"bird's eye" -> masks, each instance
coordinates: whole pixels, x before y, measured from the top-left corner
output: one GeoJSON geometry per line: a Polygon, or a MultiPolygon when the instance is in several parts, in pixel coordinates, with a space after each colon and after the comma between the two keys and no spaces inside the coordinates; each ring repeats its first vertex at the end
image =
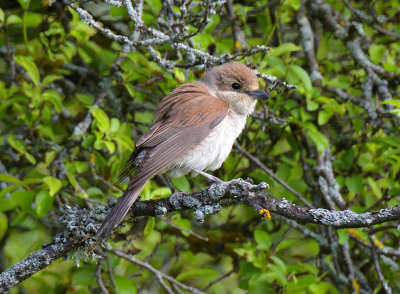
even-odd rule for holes
{"type": "Polygon", "coordinates": [[[241,85],[237,83],[232,83],[231,85],[232,89],[237,90],[241,88],[241,85]]]}

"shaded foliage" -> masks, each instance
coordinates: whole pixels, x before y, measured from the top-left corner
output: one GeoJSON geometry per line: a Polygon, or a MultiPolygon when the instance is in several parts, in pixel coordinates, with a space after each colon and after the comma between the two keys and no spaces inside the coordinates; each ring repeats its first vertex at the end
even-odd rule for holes
{"type": "MultiPolygon", "coordinates": [[[[242,1],[211,4],[207,1],[145,1],[132,4],[140,21],[135,21],[123,1],[115,0],[110,4],[82,1],[77,3],[30,0],[9,3],[0,9],[0,225],[0,270],[8,268],[51,239],[62,229],[58,219],[61,206],[78,204],[90,209],[109,196],[119,196],[127,183],[115,184],[119,173],[134,147],[134,143],[152,123],[156,103],[179,84],[198,79],[205,67],[241,57],[263,75],[271,75],[299,87],[295,90],[272,91],[270,101],[258,107],[238,141],[239,145],[215,174],[224,180],[241,177],[269,183],[271,194],[301,205],[341,210],[348,209],[358,213],[398,205],[400,191],[399,86],[400,24],[400,1],[386,1],[242,1]],[[130,46],[88,25],[89,21],[78,8],[85,9],[101,28],[106,27],[136,43],[130,46]],[[161,40],[148,27],[173,38],[145,45],[144,40],[161,40]],[[266,167],[294,190],[290,191],[270,175],[266,167]],[[259,45],[272,46],[272,51],[261,49],[256,53],[247,51],[259,45]],[[247,150],[251,156],[245,156],[239,149],[247,150]]],[[[110,243],[120,251],[105,252],[102,261],[83,261],[79,268],[71,261],[59,260],[23,283],[12,292],[42,293],[47,292],[89,293],[93,291],[163,293],[177,285],[164,277],[166,288],[149,265],[180,282],[193,287],[184,291],[195,292],[194,288],[213,293],[374,293],[400,292],[399,233],[396,222],[359,229],[333,229],[329,226],[297,224],[275,215],[268,222],[248,206],[225,202],[219,214],[205,217],[205,223],[195,222],[193,212],[177,212],[158,218],[139,218],[116,233],[110,243]],[[123,252],[133,254],[139,262],[133,262],[121,257],[123,252]]],[[[171,191],[157,178],[148,182],[141,194],[141,200],[169,197],[171,191]]],[[[174,178],[173,183],[179,190],[193,192],[208,186],[201,176],[174,178]]],[[[260,79],[260,86],[272,89],[271,79],[260,79]]]]}

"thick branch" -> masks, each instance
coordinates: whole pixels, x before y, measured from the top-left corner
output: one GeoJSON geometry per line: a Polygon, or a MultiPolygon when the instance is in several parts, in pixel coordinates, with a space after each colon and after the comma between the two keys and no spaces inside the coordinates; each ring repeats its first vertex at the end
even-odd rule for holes
{"type": "Polygon", "coordinates": [[[29,255],[29,256],[0,274],[0,293],[6,293],[11,290],[11,288],[30,277],[34,274],[43,269],[56,260],[61,257],[67,256],[68,252],[79,246],[80,244],[76,242],[72,242],[60,239],[58,240],[29,255]]]}
{"type": "MultiPolygon", "coordinates": [[[[232,198],[241,203],[252,206],[258,212],[263,209],[301,223],[309,223],[320,224],[342,228],[366,227],[372,225],[400,219],[400,206],[396,206],[370,213],[370,212],[358,214],[349,210],[339,211],[333,211],[320,208],[316,209],[298,206],[285,199],[280,199],[269,195],[264,191],[268,184],[262,183],[255,185],[241,179],[236,179],[228,182],[215,183],[201,191],[190,194],[186,193],[178,193],[168,198],[146,201],[137,201],[130,210],[134,216],[154,216],[182,210],[193,209],[197,219],[201,220],[204,215],[218,212],[221,208],[220,200],[232,198]]],[[[91,248],[97,242],[91,238],[94,234],[101,218],[105,217],[109,208],[98,207],[99,212],[89,211],[75,207],[65,207],[59,220],[67,227],[61,237],[57,237],[53,243],[34,253],[22,261],[0,274],[0,293],[6,292],[16,285],[45,267],[57,259],[66,255],[70,251],[76,248],[84,248],[90,244],[91,248]]]]}

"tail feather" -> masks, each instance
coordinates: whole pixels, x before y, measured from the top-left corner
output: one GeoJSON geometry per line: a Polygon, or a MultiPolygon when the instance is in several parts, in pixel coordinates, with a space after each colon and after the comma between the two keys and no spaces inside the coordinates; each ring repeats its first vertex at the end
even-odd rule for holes
{"type": "Polygon", "coordinates": [[[145,182],[142,184],[130,183],[128,187],[125,191],[123,195],[119,198],[117,203],[112,209],[108,216],[106,218],[97,232],[95,238],[103,237],[107,235],[120,223],[131,207],[137,198],[144,186],[145,182]]]}

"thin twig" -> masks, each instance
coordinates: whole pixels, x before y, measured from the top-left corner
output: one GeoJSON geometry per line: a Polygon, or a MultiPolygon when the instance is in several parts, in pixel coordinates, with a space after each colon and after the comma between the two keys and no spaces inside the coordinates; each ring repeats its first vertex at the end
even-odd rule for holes
{"type": "Polygon", "coordinates": [[[386,281],[383,274],[380,266],[378,254],[377,253],[375,244],[374,239],[374,235],[369,235],[369,241],[371,245],[371,249],[372,257],[374,264],[375,269],[378,276],[378,278],[382,285],[382,287],[386,294],[391,294],[392,292],[392,290],[386,281]]]}
{"type": "Polygon", "coordinates": [[[164,279],[180,287],[185,290],[189,291],[196,294],[204,293],[204,292],[193,287],[188,286],[178,281],[172,277],[163,273],[159,271],[149,264],[145,262],[141,261],[130,255],[129,255],[122,251],[114,249],[109,250],[109,251],[118,256],[137,265],[141,267],[143,267],[150,271],[157,276],[157,279],[164,279]]]}
{"type": "Polygon", "coordinates": [[[100,260],[99,261],[97,265],[96,276],[97,282],[101,291],[105,294],[109,294],[109,293],[103,282],[103,280],[101,275],[103,260],[104,259],[100,260]]]}
{"type": "Polygon", "coordinates": [[[110,262],[108,257],[104,258],[106,259],[108,272],[110,279],[111,283],[113,286],[114,292],[117,293],[117,287],[114,277],[113,270],[112,270],[110,262]]]}
{"type": "Polygon", "coordinates": [[[178,226],[171,222],[168,218],[164,217],[162,218],[160,218],[164,221],[169,225],[174,228],[179,230],[184,231],[197,238],[203,241],[207,242],[210,240],[206,237],[204,237],[200,235],[189,229],[183,228],[179,226],[178,226]]]}
{"type": "Polygon", "coordinates": [[[292,188],[287,183],[277,176],[268,168],[257,158],[251,154],[237,143],[235,141],[234,145],[239,151],[245,155],[253,162],[257,165],[264,171],[273,179],[294,195],[308,207],[312,208],[314,206],[306,200],[303,196],[292,188]]]}
{"type": "Polygon", "coordinates": [[[235,265],[234,268],[224,274],[213,281],[209,283],[209,284],[202,288],[203,291],[205,291],[211,287],[215,284],[228,277],[233,273],[239,270],[239,266],[237,265],[235,265]]]}

